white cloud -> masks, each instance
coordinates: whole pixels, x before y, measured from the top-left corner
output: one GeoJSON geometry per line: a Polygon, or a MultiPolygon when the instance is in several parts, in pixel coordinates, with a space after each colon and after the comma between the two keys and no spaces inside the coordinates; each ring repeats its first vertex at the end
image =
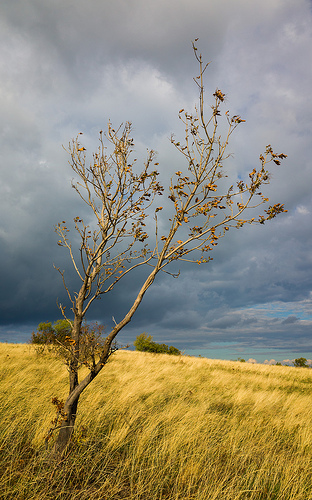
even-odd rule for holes
{"type": "Polygon", "coordinates": [[[296,209],[299,214],[302,215],[308,215],[310,214],[310,210],[306,206],[300,205],[296,207],[296,209]]]}

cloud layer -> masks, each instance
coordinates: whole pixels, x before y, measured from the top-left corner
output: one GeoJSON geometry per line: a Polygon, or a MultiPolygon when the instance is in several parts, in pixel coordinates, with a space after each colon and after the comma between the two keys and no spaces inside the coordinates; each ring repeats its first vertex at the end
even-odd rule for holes
{"type": "MultiPolygon", "coordinates": [[[[189,41],[199,36],[199,48],[210,65],[207,70],[207,104],[216,87],[227,93],[226,108],[246,119],[231,141],[230,150],[233,154],[226,166],[230,179],[244,177],[258,162],[259,155],[269,143],[278,151],[289,155],[283,166],[275,169],[267,191],[271,201],[284,203],[290,211],[262,227],[249,227],[232,233],[218,245],[213,262],[204,267],[181,266],[181,277],[175,280],[167,275],[159,277],[130,325],[121,336],[123,341],[132,341],[142,330],[154,335],[155,340],[173,344],[182,349],[208,349],[216,343],[231,344],[243,349],[281,350],[307,353],[312,351],[311,328],[312,277],[311,236],[311,130],[312,102],[310,98],[311,79],[312,25],[311,3],[307,0],[233,1],[182,0],[147,2],[142,0],[105,2],[93,0],[43,2],[39,0],[3,2],[0,8],[0,43],[1,174],[0,197],[1,292],[0,340],[25,341],[39,322],[59,319],[56,299],[65,300],[62,285],[53,263],[72,274],[67,256],[56,244],[55,224],[62,219],[70,220],[85,211],[71,186],[71,170],[63,147],[81,131],[89,151],[97,147],[98,132],[110,119],[116,125],[127,120],[132,120],[137,151],[141,158],[148,147],[157,150],[161,174],[166,183],[174,170],[186,168],[168,141],[171,133],[184,137],[176,114],[181,107],[192,110],[198,96],[192,77],[198,72],[189,41]]],[[[113,317],[120,318],[137,292],[143,275],[139,273],[95,305],[89,316],[111,326],[113,317]]]]}

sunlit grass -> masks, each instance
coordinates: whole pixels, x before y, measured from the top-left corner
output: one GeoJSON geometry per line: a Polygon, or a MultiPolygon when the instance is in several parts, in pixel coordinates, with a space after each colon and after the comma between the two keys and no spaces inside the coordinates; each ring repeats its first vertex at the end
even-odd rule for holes
{"type": "Polygon", "coordinates": [[[253,365],[244,363],[121,351],[117,353],[81,397],[75,442],[67,459],[61,465],[46,461],[44,440],[54,414],[51,397],[65,398],[67,391],[67,371],[60,361],[51,356],[39,356],[27,345],[0,344],[0,415],[1,419],[0,442],[0,499],[6,499],[159,500],[174,500],[303,499],[312,499],[312,370],[279,366],[253,365]]]}

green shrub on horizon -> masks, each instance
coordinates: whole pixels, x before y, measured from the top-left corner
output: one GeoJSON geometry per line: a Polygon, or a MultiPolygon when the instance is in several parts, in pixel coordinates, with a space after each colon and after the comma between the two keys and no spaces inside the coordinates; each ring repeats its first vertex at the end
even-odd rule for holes
{"type": "Polygon", "coordinates": [[[307,359],[303,357],[299,357],[301,358],[296,358],[294,361],[294,366],[297,367],[302,367],[309,368],[309,365],[307,363],[307,359]]]}
{"type": "MultiPolygon", "coordinates": [[[[53,353],[60,357],[66,364],[69,364],[72,345],[71,332],[72,326],[68,320],[60,319],[53,324],[50,322],[43,322],[38,325],[37,331],[32,333],[30,344],[34,345],[37,354],[53,353]]],[[[85,323],[82,325],[81,332],[79,359],[80,366],[94,360],[99,356],[100,352],[103,347],[105,339],[105,326],[94,322],[89,324],[85,323]]],[[[112,351],[118,350],[118,345],[116,341],[112,346],[112,351]]]]}
{"type": "Polygon", "coordinates": [[[181,355],[181,351],[173,346],[169,346],[165,344],[160,344],[153,341],[153,337],[150,335],[148,337],[146,333],[142,333],[136,337],[136,340],[134,341],[134,345],[137,351],[155,353],[167,354],[172,355],[181,355]]]}
{"type": "Polygon", "coordinates": [[[66,343],[66,337],[70,335],[71,331],[71,326],[69,322],[64,319],[57,320],[52,326],[52,322],[43,322],[39,323],[38,327],[36,332],[32,332],[30,343],[38,345],[54,345],[59,343],[57,342],[66,343]]]}

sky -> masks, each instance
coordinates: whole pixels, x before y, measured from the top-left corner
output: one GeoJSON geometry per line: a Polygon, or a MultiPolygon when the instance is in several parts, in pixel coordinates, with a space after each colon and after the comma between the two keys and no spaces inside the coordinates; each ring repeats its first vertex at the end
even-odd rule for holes
{"type": "MultiPolygon", "coordinates": [[[[71,186],[72,173],[64,146],[81,131],[88,152],[98,147],[98,134],[110,120],[116,128],[127,120],[132,122],[136,154],[143,159],[147,148],[158,152],[160,178],[166,183],[174,171],[188,168],[169,142],[171,134],[183,138],[183,129],[177,113],[182,107],[192,112],[199,96],[193,80],[198,71],[190,42],[198,37],[198,49],[210,64],[206,72],[205,97],[208,112],[214,90],[219,87],[226,95],[225,109],[246,119],[232,136],[229,148],[231,155],[225,167],[230,180],[245,179],[254,166],[259,167],[259,156],[270,143],[276,152],[288,154],[282,165],[273,167],[271,182],[266,191],[272,204],[282,202],[289,211],[264,225],[250,226],[227,233],[214,252],[213,261],[204,266],[180,265],[181,276],[177,279],[165,274],[158,276],[129,325],[118,335],[121,343],[132,343],[138,334],[146,331],[156,341],[175,346],[189,354],[225,359],[251,358],[261,362],[312,356],[312,195],[311,125],[312,117],[312,2],[307,0],[170,0],[53,0],[2,0],[0,7],[0,172],[0,274],[0,342],[26,342],[41,321],[55,321],[61,317],[56,303],[66,301],[62,281],[52,264],[64,269],[70,282],[75,283],[68,255],[57,244],[56,223],[86,214],[86,209],[71,186]]],[[[110,329],[130,307],[143,279],[141,270],[95,303],[88,316],[89,321],[97,320],[110,329]]]]}

